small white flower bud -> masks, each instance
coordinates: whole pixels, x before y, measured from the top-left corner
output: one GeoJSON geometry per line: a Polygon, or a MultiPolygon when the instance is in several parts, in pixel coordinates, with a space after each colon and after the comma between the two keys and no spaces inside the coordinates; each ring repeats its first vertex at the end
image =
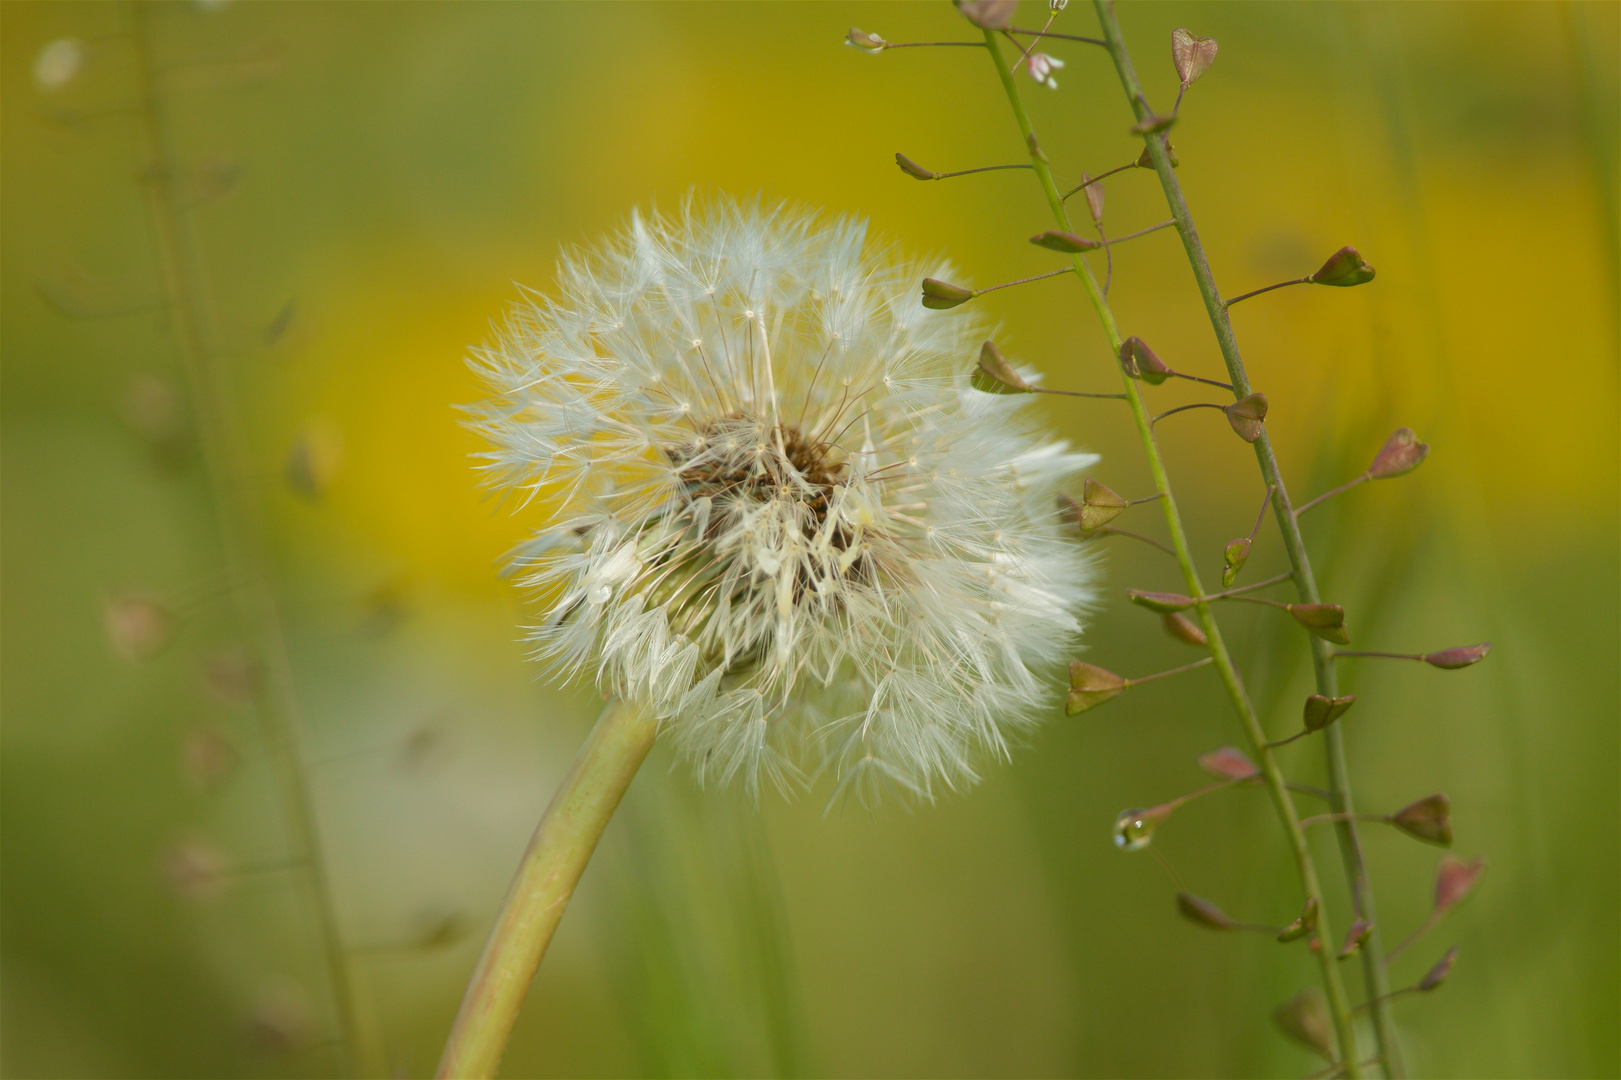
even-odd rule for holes
{"type": "Polygon", "coordinates": [[[846,38],[846,44],[867,53],[876,55],[884,50],[888,44],[880,35],[861,31],[857,28],[852,27],[849,31],[846,38]]]}
{"type": "Polygon", "coordinates": [[[1050,88],[1056,90],[1058,85],[1052,73],[1065,66],[1063,61],[1048,54],[1038,52],[1030,55],[1026,63],[1027,71],[1033,80],[1050,88]]]}

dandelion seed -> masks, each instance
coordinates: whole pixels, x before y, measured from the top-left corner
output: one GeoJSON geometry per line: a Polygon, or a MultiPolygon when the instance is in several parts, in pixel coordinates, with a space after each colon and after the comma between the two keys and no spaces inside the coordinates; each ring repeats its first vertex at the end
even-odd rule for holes
{"type": "Polygon", "coordinates": [[[1046,669],[1065,656],[1093,593],[1091,564],[1065,533],[1055,508],[1058,486],[1096,459],[1039,438],[1020,397],[980,393],[969,381],[985,328],[970,315],[921,309],[912,295],[923,269],[868,241],[864,221],[723,201],[668,218],[635,216],[620,237],[562,262],[559,298],[525,300],[473,363],[496,396],[471,410],[474,424],[493,444],[484,464],[494,485],[549,508],[549,522],[512,555],[521,582],[543,597],[544,619],[530,631],[535,653],[562,676],[593,679],[602,691],[647,708],[704,780],[780,785],[826,767],[849,786],[880,778],[920,795],[976,779],[978,758],[1005,756],[1010,742],[1059,698],[1046,669]]]}

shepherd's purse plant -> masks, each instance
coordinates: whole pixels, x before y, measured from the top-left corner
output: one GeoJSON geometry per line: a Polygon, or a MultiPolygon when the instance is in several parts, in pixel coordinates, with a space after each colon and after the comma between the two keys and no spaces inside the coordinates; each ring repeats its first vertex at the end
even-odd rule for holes
{"type": "Polygon", "coordinates": [[[1180,90],[1170,110],[1158,111],[1146,99],[1110,0],[1095,0],[1096,36],[1052,31],[1069,0],[1050,0],[1040,29],[1016,26],[1018,0],[955,0],[973,32],[963,41],[895,42],[852,28],[846,43],[874,56],[899,48],[940,47],[985,54],[1008,104],[1025,153],[1023,161],[939,173],[898,152],[898,168],[919,182],[983,172],[1030,172],[1051,217],[1030,243],[1066,257],[1063,268],[976,290],[942,279],[920,281],[922,305],[949,310],[997,289],[1055,276],[1074,276],[1100,324],[1120,392],[1053,391],[1031,384],[987,342],[976,373],[984,387],[1012,395],[1042,392],[1121,401],[1130,411],[1155,485],[1153,493],[1127,500],[1093,477],[1062,502],[1082,538],[1122,535],[1148,541],[1174,557],[1185,593],[1127,589],[1126,599],[1160,616],[1170,637],[1208,652],[1204,660],[1133,680],[1090,662],[1073,661],[1067,711],[1074,715],[1102,705],[1140,682],[1204,666],[1215,668],[1246,745],[1213,749],[1198,762],[1217,782],[1148,808],[1125,809],[1115,823],[1114,842],[1125,851],[1143,850],[1172,813],[1196,798],[1232,785],[1264,786],[1298,872],[1300,915],[1285,927],[1238,920],[1207,899],[1181,891],[1175,905],[1186,919],[1214,931],[1256,931],[1308,948],[1318,960],[1322,988],[1305,990],[1273,1012],[1279,1028],[1323,1055],[1323,1076],[1405,1075],[1392,1002],[1405,995],[1436,990],[1451,971],[1457,950],[1449,950],[1413,984],[1393,991],[1388,977],[1392,963],[1471,890],[1483,865],[1446,856],[1438,867],[1432,917],[1387,952],[1357,825],[1366,821],[1389,825],[1418,840],[1449,848],[1452,841],[1449,800],[1435,793],[1383,814],[1364,814],[1354,808],[1341,723],[1356,698],[1339,693],[1336,665],[1349,658],[1407,659],[1445,670],[1467,667],[1486,657],[1486,643],[1419,653],[1351,650],[1345,610],[1321,597],[1299,523],[1303,513],[1363,482],[1400,477],[1421,465],[1430,449],[1405,427],[1392,434],[1362,475],[1298,505],[1288,491],[1266,429],[1268,398],[1252,388],[1228,314],[1231,305],[1290,285],[1359,286],[1375,280],[1375,270],[1354,247],[1341,247],[1310,273],[1223,299],[1175,173],[1179,160],[1170,140],[1184,96],[1217,58],[1218,42],[1178,28],[1169,43],[1180,90]],[[1235,435],[1253,447],[1264,488],[1254,530],[1223,545],[1221,590],[1204,586],[1155,434],[1157,423],[1178,412],[1218,409],[1235,435]],[[1226,369],[1226,381],[1179,371],[1157,355],[1142,335],[1125,333],[1108,302],[1113,245],[1163,231],[1176,234],[1184,249],[1226,369]],[[1020,74],[1051,91],[1065,62],[1042,51],[1047,47],[1078,47],[1115,68],[1129,110],[1120,127],[1141,143],[1140,153],[1125,163],[1061,186],[1021,96],[1020,74]],[[1267,604],[1297,625],[1311,651],[1316,687],[1300,706],[1297,729],[1275,738],[1266,732],[1213,613],[1217,601],[1267,604]],[[1171,219],[1115,236],[1105,220],[1102,178],[1137,170],[1152,171],[1163,189],[1171,219]],[[1313,825],[1334,826],[1350,893],[1345,909],[1332,909],[1305,833],[1313,825]],[[1290,564],[1283,574],[1245,585],[1236,584],[1270,508],[1290,564]],[[1302,739],[1316,740],[1326,758],[1327,790],[1291,782],[1274,750],[1302,739]],[[1154,389],[1174,378],[1209,385],[1228,396],[1153,413],[1147,402],[1154,389]],[[1111,525],[1130,505],[1157,501],[1169,536],[1167,544],[1111,525]],[[1363,1001],[1353,1005],[1340,961],[1360,957],[1363,1001]],[[1297,794],[1325,802],[1322,812],[1303,816],[1296,807],[1297,794]],[[1252,594],[1291,584],[1296,598],[1278,601],[1252,594]],[[1069,212],[1076,195],[1087,209],[1080,228],[1069,212]],[[1366,1014],[1371,1038],[1359,1038],[1356,1017],[1366,1014]]]}

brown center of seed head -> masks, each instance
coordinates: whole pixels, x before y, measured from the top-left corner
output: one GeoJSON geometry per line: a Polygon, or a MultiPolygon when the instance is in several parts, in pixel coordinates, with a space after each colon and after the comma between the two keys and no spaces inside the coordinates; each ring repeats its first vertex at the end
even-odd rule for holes
{"type": "Polygon", "coordinates": [[[764,498],[787,489],[794,491],[812,512],[817,526],[825,519],[830,493],[843,478],[847,464],[836,456],[836,447],[801,433],[798,427],[757,422],[742,414],[734,414],[706,424],[690,445],[671,448],[665,451],[694,496],[744,493],[764,498]],[[814,490],[814,495],[790,477],[790,469],[814,490]],[[715,453],[717,448],[727,448],[733,452],[715,453]],[[753,452],[736,452],[746,446],[753,452]]]}

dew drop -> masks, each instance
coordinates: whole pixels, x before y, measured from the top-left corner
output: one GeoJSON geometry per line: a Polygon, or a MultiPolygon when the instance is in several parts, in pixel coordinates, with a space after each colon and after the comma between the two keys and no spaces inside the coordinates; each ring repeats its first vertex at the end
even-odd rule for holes
{"type": "Polygon", "coordinates": [[[1165,816],[1153,810],[1139,809],[1127,809],[1118,815],[1115,822],[1113,832],[1115,845],[1125,851],[1134,851],[1143,849],[1151,842],[1154,831],[1165,816]]]}
{"type": "Polygon", "coordinates": [[[612,595],[612,588],[607,585],[600,585],[589,590],[587,597],[588,601],[595,605],[600,605],[606,603],[612,595]]]}

